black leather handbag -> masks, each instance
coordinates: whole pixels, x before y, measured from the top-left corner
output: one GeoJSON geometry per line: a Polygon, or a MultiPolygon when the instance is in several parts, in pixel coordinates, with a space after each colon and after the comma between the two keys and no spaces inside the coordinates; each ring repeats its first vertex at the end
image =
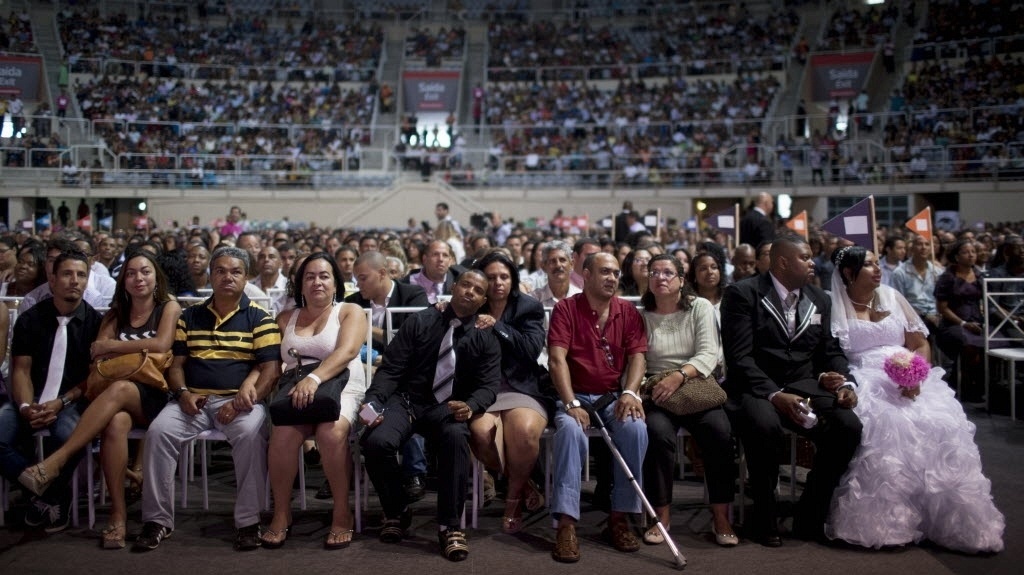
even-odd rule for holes
{"type": "Polygon", "coordinates": [[[301,365],[284,372],[279,379],[279,390],[267,407],[273,425],[301,425],[337,421],[340,416],[340,396],[349,378],[349,372],[347,368],[334,377],[323,381],[317,388],[312,403],[301,409],[294,408],[290,394],[295,385],[321,364],[317,362],[301,365]]]}

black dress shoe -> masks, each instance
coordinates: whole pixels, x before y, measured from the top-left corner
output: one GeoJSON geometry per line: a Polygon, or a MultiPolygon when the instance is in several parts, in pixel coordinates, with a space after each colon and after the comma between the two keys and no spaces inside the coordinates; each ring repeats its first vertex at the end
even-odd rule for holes
{"type": "Polygon", "coordinates": [[[425,482],[423,476],[416,475],[406,481],[404,486],[409,503],[418,501],[425,496],[425,482]]]}
{"type": "Polygon", "coordinates": [[[767,533],[756,536],[755,541],[761,544],[762,546],[775,548],[783,546],[782,537],[776,532],[774,533],[767,533]]]}
{"type": "Polygon", "coordinates": [[[751,532],[747,537],[751,540],[762,545],[762,546],[775,548],[780,547],[783,545],[782,539],[777,529],[769,528],[765,528],[751,532]]]}

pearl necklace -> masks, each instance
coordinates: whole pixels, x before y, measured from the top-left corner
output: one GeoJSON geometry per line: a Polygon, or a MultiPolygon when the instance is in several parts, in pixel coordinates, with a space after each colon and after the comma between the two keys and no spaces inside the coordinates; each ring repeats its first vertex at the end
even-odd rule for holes
{"type": "Polygon", "coordinates": [[[865,303],[858,302],[850,298],[850,301],[853,305],[858,306],[865,308],[872,308],[875,300],[875,296],[873,293],[869,302],[865,303]]]}

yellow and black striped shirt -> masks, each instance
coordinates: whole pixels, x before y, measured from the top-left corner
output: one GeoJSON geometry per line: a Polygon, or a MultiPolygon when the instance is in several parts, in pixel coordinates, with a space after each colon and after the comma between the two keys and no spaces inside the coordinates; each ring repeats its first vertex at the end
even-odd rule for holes
{"type": "Polygon", "coordinates": [[[220,317],[213,309],[212,297],[202,304],[186,308],[178,320],[173,351],[175,356],[187,356],[184,369],[186,383],[191,392],[224,395],[236,393],[245,378],[256,365],[264,362],[279,360],[281,336],[276,322],[268,311],[253,303],[243,294],[237,308],[225,317],[220,317]]]}

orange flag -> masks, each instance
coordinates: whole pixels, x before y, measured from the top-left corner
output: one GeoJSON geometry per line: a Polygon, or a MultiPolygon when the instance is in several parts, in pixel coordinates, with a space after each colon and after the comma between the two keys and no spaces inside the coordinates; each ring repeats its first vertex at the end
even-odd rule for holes
{"type": "Polygon", "coordinates": [[[933,237],[932,226],[932,217],[930,205],[924,209],[907,221],[905,227],[924,238],[931,243],[933,237]]]}
{"type": "Polygon", "coordinates": [[[800,235],[806,240],[808,240],[808,218],[806,210],[804,210],[790,219],[785,223],[786,227],[792,230],[796,233],[800,235]]]}

